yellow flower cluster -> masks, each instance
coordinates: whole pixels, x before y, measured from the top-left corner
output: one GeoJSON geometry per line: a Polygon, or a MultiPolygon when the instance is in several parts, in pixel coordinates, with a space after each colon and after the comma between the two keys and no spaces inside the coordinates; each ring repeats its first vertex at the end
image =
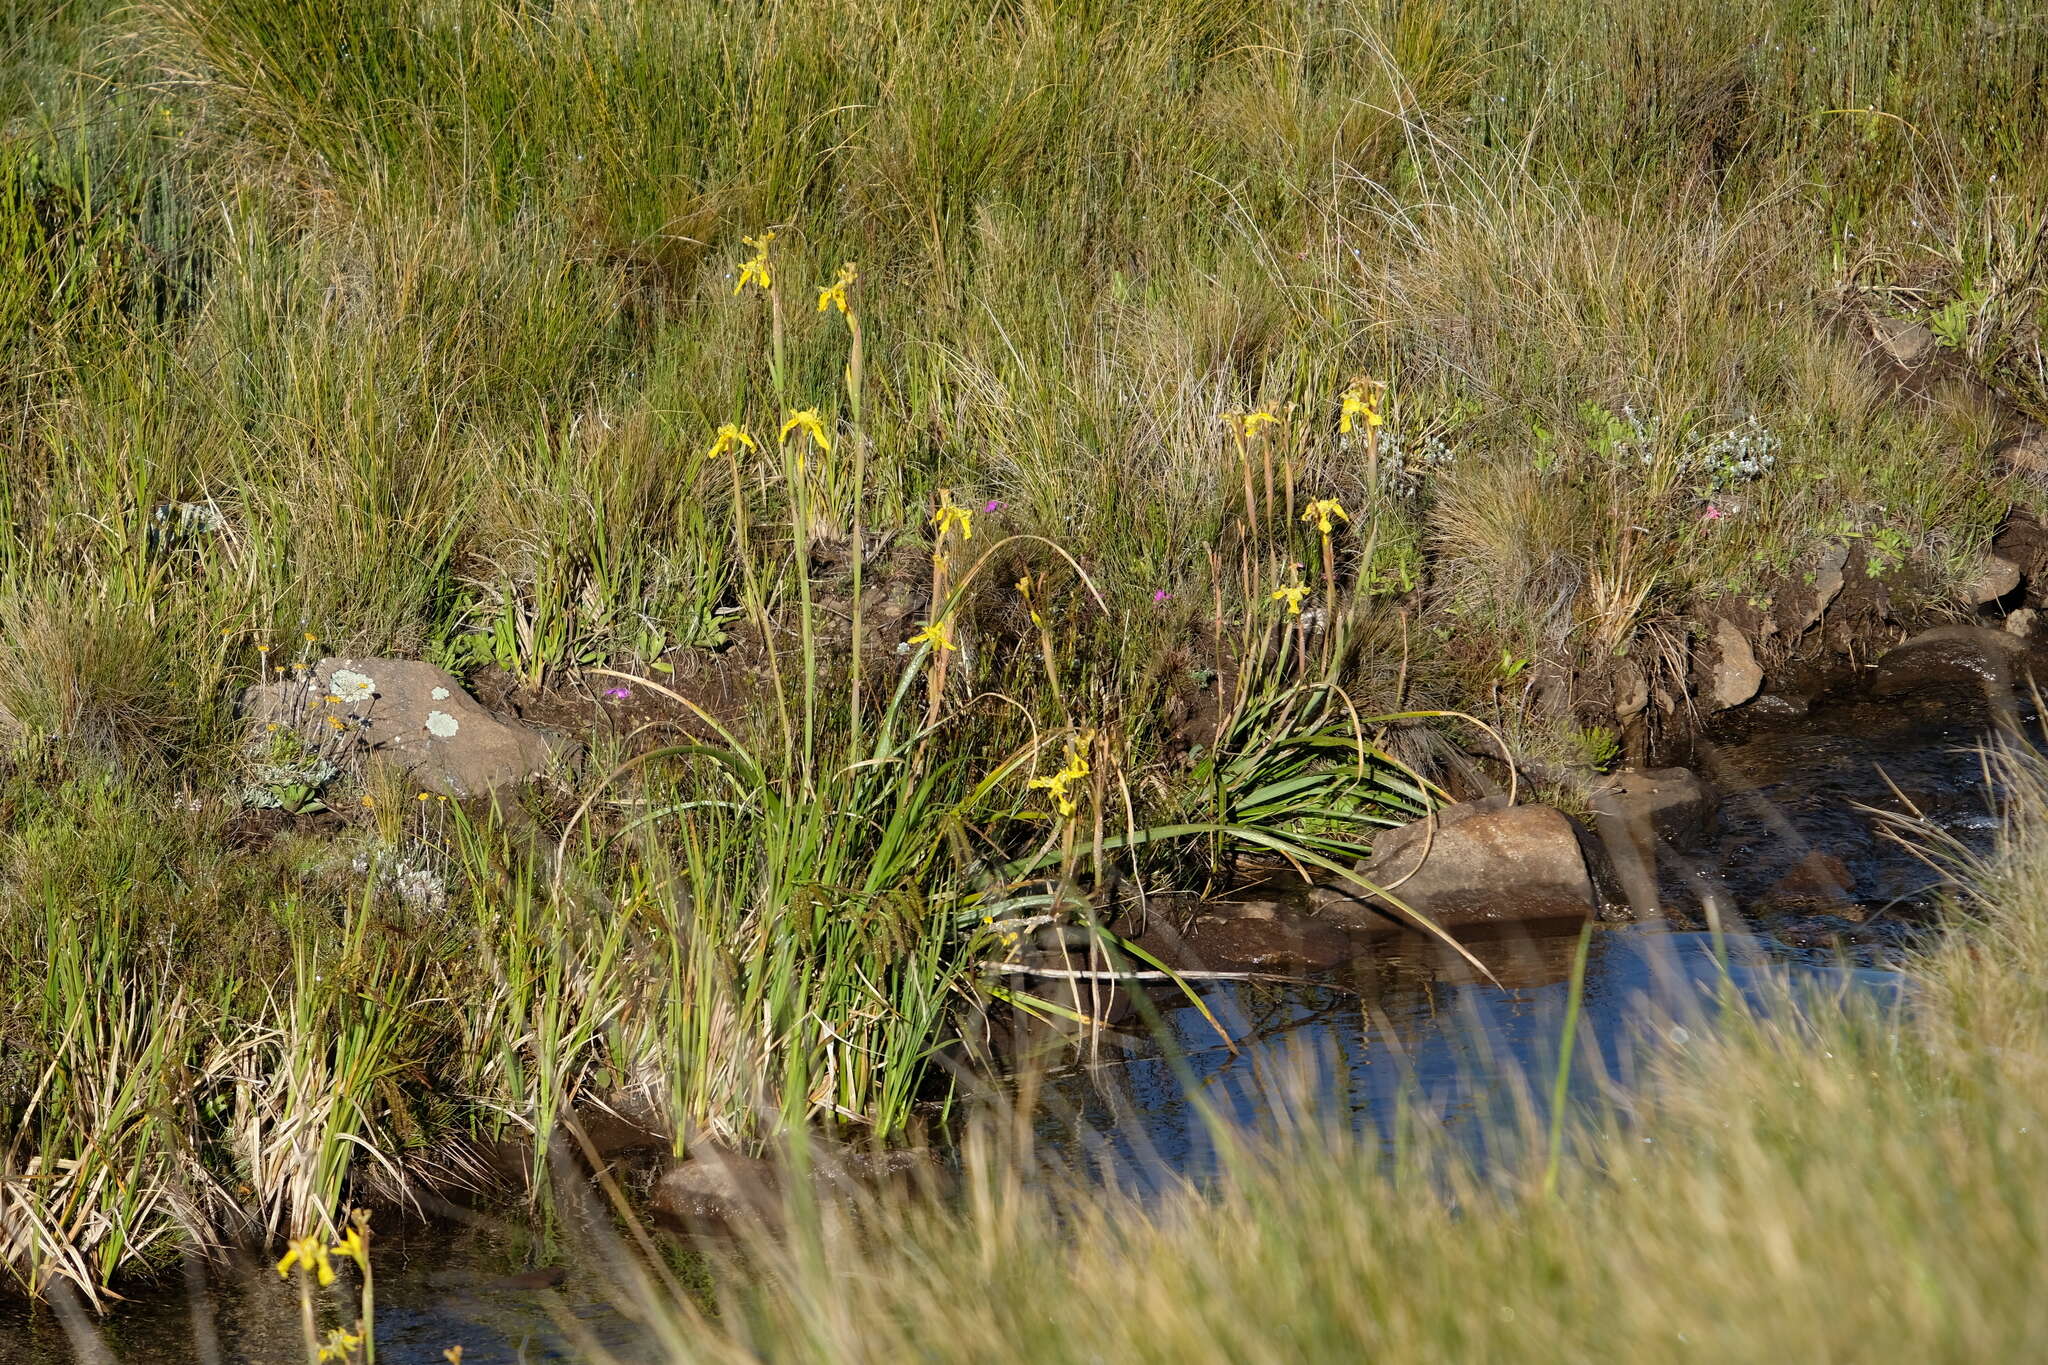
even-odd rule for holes
{"type": "Polygon", "coordinates": [[[353,1362],[364,1343],[363,1334],[338,1327],[330,1331],[326,1344],[319,1347],[318,1361],[353,1362]]]}
{"type": "Polygon", "coordinates": [[[1052,775],[1030,779],[1027,788],[1045,790],[1053,800],[1058,816],[1069,819],[1078,811],[1078,801],[1070,790],[1072,784],[1090,775],[1091,769],[1086,757],[1086,750],[1093,738],[1093,731],[1084,731],[1078,736],[1070,736],[1066,742],[1066,760],[1064,766],[1052,775]]]}
{"type": "Polygon", "coordinates": [[[846,289],[858,279],[857,267],[850,263],[841,266],[833,283],[819,288],[818,311],[822,313],[835,306],[844,315],[850,312],[846,289]]]}
{"type": "Polygon", "coordinates": [[[330,1258],[332,1251],[322,1239],[314,1234],[289,1241],[287,1252],[275,1267],[281,1278],[288,1277],[295,1265],[315,1274],[318,1283],[323,1287],[332,1285],[337,1278],[330,1258]]]}
{"type": "Polygon", "coordinates": [[[1339,431],[1343,434],[1352,433],[1356,422],[1362,419],[1368,428],[1377,428],[1385,423],[1379,410],[1377,387],[1371,381],[1361,378],[1356,380],[1343,392],[1339,431]]]}
{"type": "Polygon", "coordinates": [[[936,528],[938,540],[942,543],[949,531],[957,531],[962,542],[971,541],[973,513],[972,509],[953,504],[951,491],[942,489],[940,503],[930,522],[936,528]]]}
{"type": "Polygon", "coordinates": [[[1316,522],[1321,536],[1328,537],[1334,533],[1334,519],[1349,523],[1349,517],[1342,505],[1333,497],[1311,501],[1300,518],[1305,523],[1316,522]]]}
{"type": "Polygon", "coordinates": [[[718,428],[713,445],[706,458],[714,459],[724,456],[736,448],[743,447],[748,450],[758,451],[755,440],[740,427],[732,423],[725,423],[718,428]]]}
{"type": "Polygon", "coordinates": [[[754,251],[756,255],[741,264],[739,277],[733,292],[736,296],[750,283],[756,284],[765,291],[772,287],[772,276],[768,253],[769,246],[777,235],[774,231],[766,231],[759,238],[743,236],[741,241],[754,251]]]}
{"type": "Polygon", "coordinates": [[[808,433],[814,442],[822,451],[829,453],[833,447],[817,409],[805,409],[791,413],[780,429],[780,439],[787,441],[793,431],[808,433]]]}
{"type": "Polygon", "coordinates": [[[368,1244],[363,1232],[367,1216],[359,1211],[348,1230],[339,1241],[330,1245],[317,1235],[309,1235],[289,1241],[287,1251],[275,1267],[281,1278],[288,1277],[295,1266],[314,1274],[318,1284],[323,1287],[332,1285],[336,1279],[332,1258],[344,1258],[367,1270],[369,1262],[368,1244]]]}
{"type": "Polygon", "coordinates": [[[1311,589],[1306,585],[1297,584],[1276,589],[1271,595],[1271,600],[1278,602],[1285,602],[1289,615],[1299,615],[1301,611],[1301,601],[1311,593],[1311,589]]]}

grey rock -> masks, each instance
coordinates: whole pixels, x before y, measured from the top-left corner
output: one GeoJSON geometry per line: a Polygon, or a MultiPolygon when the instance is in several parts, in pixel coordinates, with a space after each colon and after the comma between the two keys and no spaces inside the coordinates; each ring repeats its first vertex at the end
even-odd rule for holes
{"type": "Polygon", "coordinates": [[[2007,614],[2002,629],[2018,638],[2027,641],[2032,641],[2040,629],[2041,613],[2036,608],[2021,608],[2007,614]]]}
{"type": "Polygon", "coordinates": [[[551,744],[538,730],[488,713],[448,672],[421,661],[381,658],[324,658],[306,672],[247,689],[242,698],[243,711],[259,724],[287,724],[311,743],[333,746],[340,735],[369,753],[400,763],[423,788],[454,797],[478,797],[544,774],[553,758],[551,744]]]}
{"type": "Polygon", "coordinates": [[[1584,917],[1595,912],[1599,903],[1584,851],[1584,831],[1570,816],[1544,806],[1507,804],[1502,796],[1444,807],[1436,816],[1381,833],[1371,856],[1356,871],[1386,895],[1374,898],[1346,884],[1318,888],[1310,898],[1330,922],[1347,927],[1385,928],[1408,919],[1385,900],[1390,895],[1443,928],[1584,917]]]}
{"type": "Polygon", "coordinates": [[[1755,696],[1761,687],[1764,674],[1746,637],[1732,622],[1722,618],[1717,620],[1715,635],[1718,653],[1709,688],[1709,698],[1717,709],[1727,709],[1741,705],[1755,696]]]}

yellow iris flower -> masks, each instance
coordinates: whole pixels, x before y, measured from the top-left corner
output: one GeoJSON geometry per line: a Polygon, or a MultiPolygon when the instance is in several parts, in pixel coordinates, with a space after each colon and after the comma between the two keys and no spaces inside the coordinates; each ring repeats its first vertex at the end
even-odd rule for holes
{"type": "Polygon", "coordinates": [[[957,530],[963,543],[972,539],[972,509],[955,505],[948,490],[941,490],[941,502],[930,522],[937,529],[939,540],[943,540],[949,530],[957,530]]]}
{"type": "Polygon", "coordinates": [[[1236,427],[1240,435],[1247,439],[1255,438],[1266,425],[1278,425],[1280,419],[1270,411],[1257,410],[1255,411],[1223,414],[1221,420],[1236,427]]]}
{"type": "Polygon", "coordinates": [[[739,447],[757,451],[758,447],[754,439],[740,427],[731,423],[725,423],[718,428],[713,445],[708,453],[707,458],[716,459],[739,447]]]}
{"type": "Polygon", "coordinates": [[[1384,425],[1384,420],[1377,406],[1377,395],[1373,393],[1369,381],[1362,379],[1354,381],[1343,393],[1339,433],[1348,434],[1353,431],[1356,420],[1362,418],[1368,427],[1375,428],[1384,425]]]}
{"type": "Polygon", "coordinates": [[[758,238],[742,236],[742,242],[754,251],[756,255],[741,264],[739,277],[733,292],[736,296],[750,283],[754,283],[764,290],[772,288],[772,276],[768,253],[769,245],[777,235],[774,231],[767,231],[758,238]]]}
{"type": "Polygon", "coordinates": [[[1296,584],[1275,590],[1271,595],[1271,600],[1278,602],[1285,601],[1289,615],[1299,615],[1301,611],[1301,601],[1311,593],[1311,589],[1305,585],[1296,584]]]}
{"type": "Polygon", "coordinates": [[[363,1335],[343,1328],[331,1329],[327,1344],[319,1347],[318,1360],[322,1362],[333,1361],[346,1363],[354,1361],[363,1344],[363,1335]]]}
{"type": "Polygon", "coordinates": [[[352,1225],[339,1241],[329,1249],[332,1256],[347,1257],[359,1266],[367,1269],[369,1257],[367,1243],[360,1226],[352,1225]]]}
{"type": "Polygon", "coordinates": [[[822,313],[835,306],[844,315],[850,311],[846,290],[858,278],[856,265],[849,263],[841,266],[833,283],[818,289],[818,311],[822,313]]]}
{"type": "Polygon", "coordinates": [[[1036,606],[1033,596],[1033,581],[1028,573],[1017,580],[1015,587],[1024,601],[1031,621],[1036,626],[1043,627],[1045,623],[1036,606]]]}
{"type": "Polygon", "coordinates": [[[1342,505],[1334,498],[1324,498],[1310,502],[1301,517],[1302,522],[1317,522],[1320,535],[1327,537],[1333,534],[1334,526],[1333,518],[1349,523],[1349,517],[1342,505]]]}
{"type": "Polygon", "coordinates": [[[780,439],[787,440],[793,431],[807,432],[822,451],[830,453],[832,446],[821,418],[816,409],[806,409],[792,413],[780,428],[780,439]]]}
{"type": "Polygon", "coordinates": [[[332,1285],[336,1278],[327,1247],[319,1236],[310,1235],[290,1241],[287,1252],[275,1266],[281,1278],[288,1277],[293,1267],[298,1266],[315,1273],[318,1283],[323,1287],[332,1285]]]}
{"type": "Polygon", "coordinates": [[[921,631],[910,639],[909,644],[930,644],[935,650],[957,652],[958,647],[949,640],[943,623],[932,623],[926,625],[921,631]]]}

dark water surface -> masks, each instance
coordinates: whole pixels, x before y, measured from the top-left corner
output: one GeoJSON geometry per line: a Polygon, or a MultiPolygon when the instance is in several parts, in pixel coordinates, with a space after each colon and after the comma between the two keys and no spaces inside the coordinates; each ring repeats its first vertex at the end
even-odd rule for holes
{"type": "MultiPolygon", "coordinates": [[[[1756,717],[1698,744],[1687,759],[1724,793],[1719,828],[1684,869],[1691,896],[1670,922],[1598,926],[1591,933],[1574,1083],[1577,1094],[1625,1094],[1652,1049],[1687,1046],[1710,1021],[1724,984],[1755,1001],[1782,1000],[1788,991],[1863,992],[1886,1004],[1906,996],[1906,979],[1892,969],[1925,926],[1941,876],[1886,836],[1865,806],[1905,812],[1893,783],[1933,827],[1982,848],[1996,829],[1979,755],[1985,713],[1968,696],[1834,704],[1802,717],[1756,717]],[[1791,873],[1819,853],[1847,874],[1847,897],[1819,896],[1791,873]]],[[[1036,1135],[1048,1159],[1143,1191],[1213,1172],[1217,1157],[1205,1113],[1253,1130],[1309,1104],[1325,1119],[1337,1105],[1358,1131],[1388,1135],[1402,1101],[1478,1146],[1496,1118],[1540,1113],[1555,1066],[1578,934],[1575,926],[1471,945],[1499,981],[1489,984],[1453,954],[1421,939],[1384,941],[1370,954],[1313,980],[1221,983],[1203,995],[1215,1023],[1181,999],[1157,996],[1164,1035],[1111,1036],[1052,1076],[1040,1092],[1036,1135]]],[[[581,1358],[584,1334],[624,1361],[659,1358],[640,1330],[610,1305],[603,1253],[564,1247],[521,1222],[482,1217],[466,1223],[381,1229],[377,1243],[379,1359],[394,1365],[437,1365],[446,1346],[463,1344],[465,1365],[581,1358]],[[541,1263],[566,1267],[560,1287],[543,1291],[502,1280],[541,1263]]],[[[126,1362],[301,1361],[294,1292],[264,1265],[213,1272],[195,1294],[173,1284],[98,1323],[110,1359],[126,1362]]],[[[0,1306],[0,1365],[49,1365],[79,1357],[52,1314],[0,1306]]]]}

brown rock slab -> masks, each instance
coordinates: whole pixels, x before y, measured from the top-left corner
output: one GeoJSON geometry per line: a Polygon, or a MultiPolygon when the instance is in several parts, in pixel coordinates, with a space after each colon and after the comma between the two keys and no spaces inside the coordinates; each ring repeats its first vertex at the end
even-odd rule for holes
{"type": "MultiPolygon", "coordinates": [[[[1585,832],[1573,819],[1547,806],[1507,805],[1504,797],[1447,806],[1433,818],[1414,822],[1380,834],[1371,857],[1358,870],[1360,876],[1445,929],[1491,924],[1583,918],[1597,911],[1598,898],[1584,851],[1585,832]]],[[[1413,922],[1384,900],[1343,884],[1318,888],[1311,897],[1326,919],[1341,926],[1376,930],[1413,922]]]]}
{"type": "Polygon", "coordinates": [[[1874,316],[1871,320],[1874,341],[1896,362],[1906,367],[1917,367],[1933,359],[1939,347],[1939,342],[1934,333],[1923,324],[1909,320],[1874,316]]]}

